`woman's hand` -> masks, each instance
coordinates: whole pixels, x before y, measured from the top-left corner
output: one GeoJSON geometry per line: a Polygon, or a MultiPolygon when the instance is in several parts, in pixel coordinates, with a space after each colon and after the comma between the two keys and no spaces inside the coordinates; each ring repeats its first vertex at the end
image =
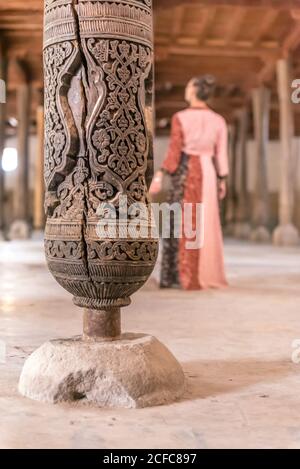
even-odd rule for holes
{"type": "Polygon", "coordinates": [[[156,195],[161,191],[162,187],[163,177],[163,173],[162,171],[158,171],[155,175],[151,184],[149,192],[150,192],[150,195],[156,195]]]}
{"type": "Polygon", "coordinates": [[[224,200],[227,194],[227,188],[226,179],[222,179],[218,181],[218,190],[219,198],[220,200],[224,200]]]}

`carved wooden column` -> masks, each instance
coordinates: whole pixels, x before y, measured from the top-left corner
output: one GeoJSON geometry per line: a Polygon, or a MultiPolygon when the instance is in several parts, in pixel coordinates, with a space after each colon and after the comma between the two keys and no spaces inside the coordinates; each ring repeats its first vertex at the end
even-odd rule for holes
{"type": "Polygon", "coordinates": [[[153,70],[152,7],[151,0],[77,0],[45,0],[44,62],[45,66],[45,172],[47,221],[45,235],[46,254],[50,270],[60,285],[74,296],[74,303],[84,309],[84,332],[81,339],[55,341],[44,345],[26,361],[20,381],[20,392],[24,395],[52,402],[84,398],[98,405],[134,407],[158,404],[175,399],[183,392],[184,378],[181,368],[169,351],[153,337],[133,334],[121,335],[120,308],[130,305],[130,296],[141,288],[153,271],[158,251],[158,239],[154,236],[146,182],[150,180],[152,172],[152,136],[153,70]],[[137,206],[141,212],[140,230],[132,231],[132,226],[138,219],[137,206]],[[129,208],[123,211],[127,201],[129,208]]]}
{"type": "Polygon", "coordinates": [[[16,182],[14,190],[14,221],[11,226],[9,232],[9,239],[28,239],[30,235],[29,216],[29,158],[29,141],[30,119],[30,86],[25,73],[22,69],[22,65],[19,63],[15,65],[23,76],[22,82],[18,85],[17,92],[17,105],[18,123],[17,140],[18,162],[16,182]]]}
{"type": "Polygon", "coordinates": [[[249,111],[247,107],[240,109],[237,113],[237,135],[236,178],[236,188],[237,204],[235,220],[234,236],[241,239],[247,239],[250,233],[249,214],[249,202],[247,186],[247,143],[249,127],[249,111]]]}
{"type": "Polygon", "coordinates": [[[251,234],[251,240],[257,242],[266,242],[270,240],[269,223],[269,197],[267,171],[267,149],[269,137],[270,113],[270,100],[271,94],[270,90],[262,86],[252,90],[254,125],[256,148],[256,163],[255,188],[253,210],[253,221],[254,229],[251,234]]]}
{"type": "Polygon", "coordinates": [[[36,115],[37,125],[37,145],[35,161],[35,167],[34,190],[34,229],[39,230],[43,229],[45,221],[44,208],[44,178],[43,174],[44,158],[44,107],[40,105],[37,109],[36,115]]]}
{"type": "Polygon", "coordinates": [[[293,224],[294,198],[295,182],[295,164],[293,150],[294,124],[294,120],[291,97],[291,84],[290,63],[288,59],[280,59],[277,65],[278,90],[280,110],[280,124],[281,156],[280,186],[279,201],[279,225],[275,230],[273,236],[273,241],[275,245],[288,246],[297,245],[299,242],[299,232],[293,224]]]}
{"type": "Polygon", "coordinates": [[[1,86],[0,93],[0,240],[4,231],[5,219],[5,213],[4,209],[5,205],[5,189],[4,172],[2,168],[2,157],[5,146],[6,120],[6,103],[5,105],[6,97],[5,98],[6,90],[6,60],[3,42],[0,37],[0,88],[1,86]]]}

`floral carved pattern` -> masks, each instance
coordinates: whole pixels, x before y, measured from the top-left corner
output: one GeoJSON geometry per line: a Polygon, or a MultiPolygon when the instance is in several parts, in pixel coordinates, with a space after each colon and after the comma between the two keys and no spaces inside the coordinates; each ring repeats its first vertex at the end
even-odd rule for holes
{"type": "Polygon", "coordinates": [[[48,186],[54,175],[58,169],[62,167],[67,144],[67,138],[66,131],[62,116],[57,101],[57,92],[59,88],[59,81],[61,72],[64,68],[67,60],[71,55],[73,50],[73,45],[69,42],[64,42],[47,48],[44,53],[45,75],[45,107],[47,110],[45,122],[45,179],[48,186]]]}
{"type": "Polygon", "coordinates": [[[155,261],[157,254],[157,247],[155,242],[151,243],[138,241],[126,242],[114,242],[107,241],[102,243],[96,243],[94,242],[89,245],[89,252],[88,250],[89,258],[92,259],[99,258],[106,261],[111,261],[115,260],[122,261],[128,260],[137,261],[143,260],[144,261],[155,261]]]}
{"type": "Polygon", "coordinates": [[[148,146],[143,112],[139,94],[144,81],[150,70],[152,58],[151,50],[144,46],[124,41],[114,41],[94,39],[88,39],[87,44],[87,49],[103,72],[103,83],[106,88],[106,98],[105,107],[95,124],[92,132],[91,143],[95,155],[94,166],[95,170],[104,165],[124,181],[130,177],[134,172],[144,169],[147,160],[148,146]]]}
{"type": "Polygon", "coordinates": [[[50,258],[62,259],[66,258],[74,260],[78,260],[82,259],[82,256],[84,251],[82,243],[46,240],[45,245],[45,249],[47,257],[50,258]]]}

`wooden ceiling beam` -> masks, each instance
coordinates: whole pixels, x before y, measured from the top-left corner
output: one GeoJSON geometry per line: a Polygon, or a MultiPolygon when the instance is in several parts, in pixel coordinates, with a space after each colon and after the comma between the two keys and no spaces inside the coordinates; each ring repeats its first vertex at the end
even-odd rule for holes
{"type": "Polygon", "coordinates": [[[30,10],[35,12],[38,11],[43,11],[43,0],[8,0],[10,1],[4,0],[0,0],[0,12],[5,12],[22,11],[27,12],[30,10]]]}
{"type": "Polygon", "coordinates": [[[289,53],[295,50],[300,44],[300,21],[298,20],[289,34],[285,39],[282,48],[284,57],[285,56],[289,55],[289,53]]]}
{"type": "MultiPolygon", "coordinates": [[[[242,97],[230,98],[212,98],[210,102],[210,106],[217,108],[239,108],[246,104],[246,96],[242,97]]],[[[178,100],[170,98],[169,100],[160,100],[156,107],[156,111],[162,116],[163,112],[167,115],[166,111],[170,109],[171,111],[171,116],[174,112],[174,110],[179,109],[186,108],[187,104],[184,100],[176,99],[178,100]]],[[[270,109],[277,112],[279,111],[279,105],[278,100],[274,98],[271,102],[270,109]]],[[[293,109],[295,113],[300,114],[300,109],[299,105],[293,104],[293,109]]]]}
{"type": "Polygon", "coordinates": [[[269,58],[267,59],[264,67],[257,77],[258,84],[265,83],[273,79],[275,73],[277,60],[281,57],[286,57],[300,45],[300,21],[296,21],[290,33],[286,37],[280,50],[278,56],[273,59],[269,58]]]}
{"type": "Polygon", "coordinates": [[[203,10],[202,18],[201,19],[201,23],[199,26],[198,40],[198,44],[201,45],[209,33],[210,30],[214,22],[216,15],[217,9],[214,7],[211,8],[206,10],[203,10]]]}
{"type": "Polygon", "coordinates": [[[272,10],[268,11],[265,17],[260,26],[256,29],[255,36],[253,43],[253,46],[257,46],[261,41],[265,35],[269,32],[276,19],[277,19],[279,14],[278,10],[272,10]]]}
{"type": "Polygon", "coordinates": [[[173,22],[171,26],[172,29],[171,34],[171,39],[172,41],[176,41],[181,32],[183,24],[185,10],[183,6],[177,6],[175,10],[174,18],[173,22]]]}
{"type": "Polygon", "coordinates": [[[209,46],[191,47],[177,45],[171,46],[159,45],[155,46],[158,59],[161,52],[166,58],[171,55],[199,57],[228,57],[237,58],[244,57],[255,58],[276,57],[281,49],[273,49],[258,47],[251,48],[235,47],[213,47],[209,46]]]}
{"type": "Polygon", "coordinates": [[[154,8],[172,8],[176,5],[182,4],[189,5],[197,5],[207,7],[217,6],[221,6],[236,7],[241,6],[249,8],[272,8],[277,10],[281,10],[300,9],[300,0],[153,0],[154,8]]]}
{"type": "Polygon", "coordinates": [[[247,9],[246,9],[242,7],[238,7],[234,12],[232,20],[230,24],[230,27],[226,36],[225,37],[225,45],[230,45],[237,37],[240,31],[241,31],[242,25],[247,14],[247,9]]]}
{"type": "Polygon", "coordinates": [[[3,32],[5,35],[7,31],[18,32],[22,33],[26,30],[34,31],[38,31],[42,32],[42,27],[40,24],[36,24],[24,23],[23,24],[17,23],[2,24],[0,20],[0,28],[3,32]]]}
{"type": "MultiPolygon", "coordinates": [[[[295,9],[300,8],[299,0],[153,0],[154,8],[158,8],[173,7],[177,5],[202,5],[208,7],[215,5],[216,6],[241,6],[258,8],[256,7],[268,7],[276,9],[295,9]]],[[[21,11],[28,12],[29,10],[35,12],[41,12],[43,9],[43,0],[0,0],[0,12],[11,12],[16,10],[21,11]]]]}
{"type": "MultiPolygon", "coordinates": [[[[187,106],[186,102],[182,99],[171,99],[171,96],[169,100],[159,100],[159,101],[156,105],[156,111],[160,111],[166,109],[178,109],[183,108],[187,106]]],[[[245,100],[241,97],[233,98],[234,97],[228,98],[214,98],[212,99],[210,104],[216,106],[220,107],[220,106],[224,107],[229,106],[237,107],[241,106],[244,101],[245,100]]]]}
{"type": "MultiPolygon", "coordinates": [[[[31,38],[32,37],[38,37],[42,42],[42,30],[39,31],[35,30],[30,30],[22,29],[24,30],[19,29],[21,30],[1,31],[1,32],[5,40],[6,39],[15,38],[20,40],[21,39],[25,38],[27,41],[27,37],[31,38]]],[[[35,44],[41,49],[41,42],[40,44],[35,44]]],[[[25,46],[26,48],[26,44],[22,44],[25,46]]]]}

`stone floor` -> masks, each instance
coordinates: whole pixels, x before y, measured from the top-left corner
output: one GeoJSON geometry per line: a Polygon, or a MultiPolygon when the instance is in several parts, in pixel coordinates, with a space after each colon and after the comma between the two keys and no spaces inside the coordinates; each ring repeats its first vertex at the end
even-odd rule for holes
{"type": "Polygon", "coordinates": [[[231,286],[228,290],[203,292],[157,291],[152,281],[135,297],[132,306],[123,313],[124,330],[154,334],[170,348],[183,365],[187,380],[187,390],[183,400],[170,406],[138,410],[107,410],[88,407],[81,404],[51,406],[28,400],[18,395],[17,388],[18,378],[26,356],[47,339],[75,335],[81,332],[81,311],[72,305],[71,299],[52,279],[46,269],[40,241],[0,244],[0,337],[2,350],[6,343],[6,362],[0,365],[0,448],[263,448],[300,448],[300,365],[292,362],[292,343],[300,337],[300,249],[282,249],[238,243],[228,241],[226,247],[227,267],[231,286]]]}

